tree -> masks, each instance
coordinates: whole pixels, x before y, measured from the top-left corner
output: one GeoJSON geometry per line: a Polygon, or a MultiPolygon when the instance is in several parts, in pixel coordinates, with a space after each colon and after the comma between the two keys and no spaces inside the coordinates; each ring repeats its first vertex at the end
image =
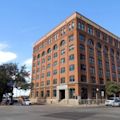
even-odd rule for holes
{"type": "Polygon", "coordinates": [[[14,63],[10,63],[6,64],[0,65],[0,103],[2,100],[3,94],[10,93],[11,93],[11,101],[12,99],[13,93],[13,89],[14,87],[18,88],[18,87],[22,89],[29,89],[31,85],[31,84],[26,81],[26,78],[29,78],[29,73],[30,72],[26,71],[26,67],[25,65],[20,67],[18,67],[18,65],[14,63]]]}
{"type": "Polygon", "coordinates": [[[106,94],[109,96],[114,96],[115,97],[118,92],[119,94],[120,90],[120,84],[115,83],[117,82],[109,81],[111,82],[107,82],[106,85],[106,94]]]}

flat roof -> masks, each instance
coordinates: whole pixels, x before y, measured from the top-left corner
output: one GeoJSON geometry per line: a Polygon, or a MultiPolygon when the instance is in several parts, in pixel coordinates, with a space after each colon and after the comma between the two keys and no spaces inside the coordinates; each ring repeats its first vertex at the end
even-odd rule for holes
{"type": "Polygon", "coordinates": [[[35,43],[33,46],[35,46],[42,42],[43,40],[47,38],[58,30],[62,27],[67,23],[71,21],[71,20],[75,18],[79,18],[89,24],[100,30],[114,38],[120,41],[120,37],[119,37],[111,32],[110,32],[106,29],[102,27],[96,23],[86,17],[81,14],[77,12],[75,12],[70,16],[68,17],[62,22],[54,28],[49,32],[42,37],[36,42],[35,43]]]}

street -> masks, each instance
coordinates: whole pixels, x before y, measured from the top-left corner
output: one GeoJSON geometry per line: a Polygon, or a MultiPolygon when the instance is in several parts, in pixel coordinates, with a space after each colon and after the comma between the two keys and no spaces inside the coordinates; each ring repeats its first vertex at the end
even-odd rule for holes
{"type": "Polygon", "coordinates": [[[110,107],[78,107],[66,106],[66,107],[54,105],[40,105],[38,106],[0,106],[0,120],[84,120],[82,119],[87,120],[120,120],[120,108],[114,107],[116,108],[110,107]]]}

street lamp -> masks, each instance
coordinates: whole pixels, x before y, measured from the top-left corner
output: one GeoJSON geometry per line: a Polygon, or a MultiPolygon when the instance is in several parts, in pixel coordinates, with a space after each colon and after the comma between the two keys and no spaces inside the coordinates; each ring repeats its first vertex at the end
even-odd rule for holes
{"type": "Polygon", "coordinates": [[[98,96],[99,88],[96,88],[96,102],[98,105],[98,96]]]}

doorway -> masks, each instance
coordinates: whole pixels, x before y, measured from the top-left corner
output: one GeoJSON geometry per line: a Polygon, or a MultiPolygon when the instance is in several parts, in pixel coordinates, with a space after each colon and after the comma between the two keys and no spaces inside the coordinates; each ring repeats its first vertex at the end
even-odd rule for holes
{"type": "Polygon", "coordinates": [[[60,90],[60,100],[65,99],[65,90],[60,90]]]}

